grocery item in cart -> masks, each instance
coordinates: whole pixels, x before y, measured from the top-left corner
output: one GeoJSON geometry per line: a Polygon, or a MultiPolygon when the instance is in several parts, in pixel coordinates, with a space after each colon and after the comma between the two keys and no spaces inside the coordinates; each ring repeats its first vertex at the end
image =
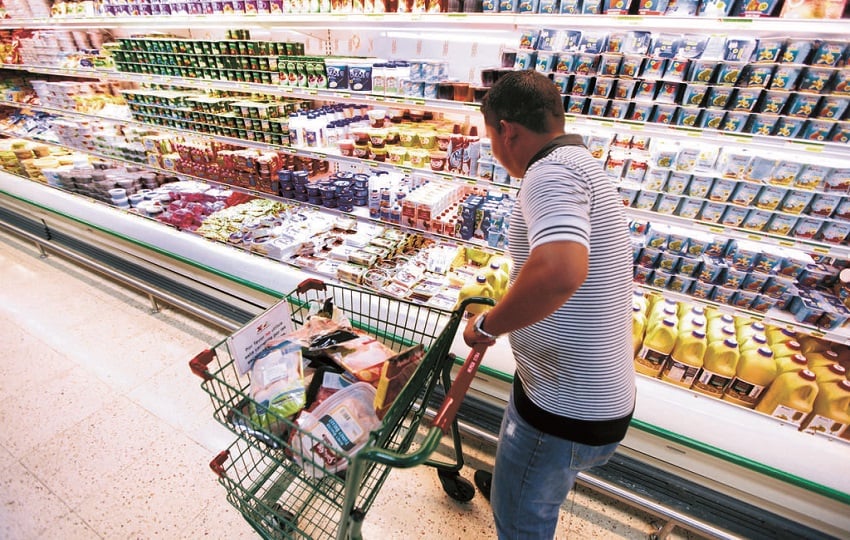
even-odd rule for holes
{"type": "Polygon", "coordinates": [[[305,406],[305,389],[301,348],[299,344],[287,341],[268,349],[255,360],[251,372],[251,397],[256,402],[251,415],[251,420],[260,426],[275,425],[275,419],[289,417],[300,411],[305,406]]]}
{"type": "Polygon", "coordinates": [[[340,390],[329,397],[311,412],[303,411],[297,420],[298,430],[293,436],[292,446],[294,458],[306,473],[315,478],[321,478],[328,474],[338,473],[348,465],[348,457],[356,453],[368,440],[370,431],[379,427],[380,422],[374,410],[375,388],[367,383],[359,382],[340,390]]]}
{"type": "Polygon", "coordinates": [[[424,355],[424,349],[422,345],[417,345],[403,351],[385,362],[382,367],[374,403],[376,413],[378,418],[382,419],[408,381],[416,370],[424,355]]]}

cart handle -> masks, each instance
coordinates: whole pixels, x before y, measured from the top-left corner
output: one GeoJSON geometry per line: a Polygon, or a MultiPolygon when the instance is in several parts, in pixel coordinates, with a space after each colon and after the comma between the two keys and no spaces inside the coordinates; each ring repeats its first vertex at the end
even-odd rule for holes
{"type": "Polygon", "coordinates": [[[310,290],[315,290],[322,291],[326,290],[326,285],[322,280],[314,278],[308,278],[299,283],[296,289],[296,293],[303,294],[310,290]]]}
{"type": "Polygon", "coordinates": [[[197,354],[193,359],[189,360],[189,367],[193,373],[206,381],[213,379],[207,368],[215,356],[214,350],[207,349],[197,354]]]}
{"type": "Polygon", "coordinates": [[[211,461],[209,465],[212,471],[216,473],[219,478],[221,478],[225,476],[224,462],[228,459],[230,454],[228,450],[223,450],[217,455],[211,461]]]}

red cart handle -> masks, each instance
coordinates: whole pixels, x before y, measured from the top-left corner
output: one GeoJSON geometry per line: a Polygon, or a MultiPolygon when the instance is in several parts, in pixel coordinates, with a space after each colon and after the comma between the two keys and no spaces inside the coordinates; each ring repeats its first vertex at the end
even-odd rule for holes
{"type": "Polygon", "coordinates": [[[326,290],[326,286],[324,282],[318,279],[314,278],[308,278],[303,281],[296,287],[296,291],[300,294],[302,294],[310,290],[317,290],[322,291],[326,290]]]}
{"type": "Polygon", "coordinates": [[[193,373],[206,381],[212,379],[212,375],[208,371],[207,367],[215,357],[215,353],[210,349],[206,349],[189,361],[189,367],[193,373]]]}
{"type": "Polygon", "coordinates": [[[448,433],[452,423],[473,380],[487,347],[488,346],[479,344],[473,347],[464,363],[448,391],[440,408],[432,422],[432,426],[440,428],[444,434],[448,433]]]}
{"type": "Polygon", "coordinates": [[[225,476],[224,462],[229,458],[229,450],[223,450],[214,458],[212,460],[209,465],[212,471],[216,473],[220,478],[225,476]]]}

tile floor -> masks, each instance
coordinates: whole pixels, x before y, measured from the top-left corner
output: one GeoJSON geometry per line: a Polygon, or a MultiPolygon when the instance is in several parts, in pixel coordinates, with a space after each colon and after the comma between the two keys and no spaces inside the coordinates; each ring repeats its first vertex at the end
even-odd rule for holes
{"type": "MultiPolygon", "coordinates": [[[[146,297],[93,275],[56,257],[39,258],[36,248],[0,231],[0,340],[3,353],[0,373],[0,538],[11,540],[48,539],[193,539],[197,538],[232,539],[257,537],[238,511],[226,503],[225,492],[208,467],[209,460],[235,438],[212,419],[212,406],[186,364],[196,353],[219,340],[224,334],[169,308],[152,314],[146,297]]],[[[365,522],[363,532],[366,539],[482,539],[495,537],[489,506],[479,494],[470,503],[458,503],[445,496],[432,469],[393,470],[365,522]]],[[[656,528],[651,517],[581,488],[572,493],[564,508],[557,538],[646,538],[656,528]]],[[[470,441],[464,475],[470,479],[474,466],[492,464],[492,447],[470,441]]]]}

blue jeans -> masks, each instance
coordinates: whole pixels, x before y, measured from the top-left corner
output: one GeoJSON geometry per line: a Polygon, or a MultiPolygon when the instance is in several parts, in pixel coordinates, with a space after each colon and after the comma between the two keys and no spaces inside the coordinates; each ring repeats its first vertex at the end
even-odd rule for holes
{"type": "Polygon", "coordinates": [[[619,443],[614,443],[602,446],[592,446],[573,442],[541,432],[522,420],[515,407],[512,393],[502,421],[494,468],[491,493],[491,502],[499,540],[527,540],[550,539],[554,537],[561,507],[575,482],[578,472],[607,462],[614,453],[619,443]]]}

